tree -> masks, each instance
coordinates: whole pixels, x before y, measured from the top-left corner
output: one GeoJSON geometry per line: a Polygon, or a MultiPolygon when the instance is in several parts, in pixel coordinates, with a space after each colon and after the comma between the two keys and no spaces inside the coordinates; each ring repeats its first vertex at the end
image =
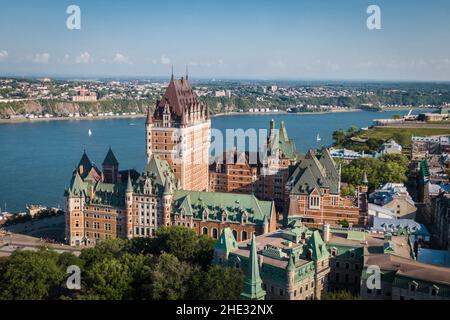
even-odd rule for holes
{"type": "Polygon", "coordinates": [[[244,274],[240,268],[235,268],[219,266],[210,266],[207,271],[201,271],[195,274],[191,278],[191,282],[190,287],[192,291],[188,297],[195,300],[238,300],[243,289],[244,281],[244,274]]]}
{"type": "Polygon", "coordinates": [[[370,158],[361,158],[353,160],[350,164],[343,166],[342,171],[342,180],[350,185],[354,187],[360,185],[365,171],[367,175],[369,184],[369,191],[373,191],[381,185],[389,182],[398,183],[403,183],[407,181],[407,174],[409,161],[405,156],[398,154],[393,155],[387,155],[378,159],[370,158]]]}
{"type": "Polygon", "coordinates": [[[62,285],[65,278],[65,271],[58,264],[58,254],[52,251],[41,250],[37,252],[27,251],[15,251],[2,265],[0,275],[0,300],[34,300],[53,299],[57,298],[62,288],[62,285]]]}
{"type": "Polygon", "coordinates": [[[82,287],[83,292],[77,297],[81,299],[108,300],[113,300],[130,299],[132,290],[131,285],[133,278],[128,266],[115,258],[104,258],[103,260],[94,262],[86,272],[83,278],[82,287]]]}
{"type": "Polygon", "coordinates": [[[339,146],[343,144],[344,143],[346,138],[346,134],[343,129],[339,129],[339,130],[333,132],[332,137],[335,144],[335,145],[339,146]]]}
{"type": "Polygon", "coordinates": [[[80,255],[80,259],[83,261],[84,265],[88,267],[97,261],[100,261],[106,258],[118,258],[124,253],[131,249],[131,244],[129,240],[117,238],[118,239],[106,239],[101,241],[97,243],[95,247],[91,248],[83,249],[80,255]]]}
{"type": "Polygon", "coordinates": [[[192,275],[193,271],[192,267],[184,262],[180,262],[173,254],[163,253],[159,256],[158,260],[149,276],[143,284],[143,288],[144,298],[154,300],[178,300],[187,298],[186,294],[188,291],[188,285],[191,274],[192,275]]]}
{"type": "Polygon", "coordinates": [[[178,260],[186,262],[197,263],[204,267],[210,264],[211,260],[212,260],[215,240],[205,236],[199,236],[191,229],[180,226],[173,226],[169,227],[163,227],[157,230],[154,242],[148,242],[147,250],[143,249],[145,251],[149,251],[155,254],[159,254],[163,252],[169,253],[175,256],[178,260]]]}

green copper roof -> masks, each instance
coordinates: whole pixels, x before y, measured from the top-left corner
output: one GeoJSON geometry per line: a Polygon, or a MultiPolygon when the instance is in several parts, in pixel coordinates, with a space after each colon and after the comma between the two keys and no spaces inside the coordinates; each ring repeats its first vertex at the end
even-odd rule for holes
{"type": "Polygon", "coordinates": [[[174,191],[173,214],[179,214],[191,215],[197,219],[201,219],[206,212],[208,220],[221,220],[225,217],[227,222],[235,222],[240,223],[245,213],[248,217],[248,223],[263,224],[265,217],[270,221],[273,206],[273,202],[269,201],[263,201],[258,199],[253,195],[241,194],[237,195],[232,193],[206,192],[178,190],[174,191]]]}
{"type": "MultiPolygon", "coordinates": [[[[268,148],[269,156],[274,155],[279,149],[281,153],[284,158],[296,158],[295,144],[293,140],[289,139],[287,131],[285,126],[284,121],[281,121],[279,130],[275,131],[275,134],[269,142],[268,148]]],[[[271,128],[273,125],[273,129],[275,129],[275,125],[274,122],[271,122],[271,128]]]]}
{"type": "Polygon", "coordinates": [[[85,194],[86,190],[86,186],[81,177],[79,174],[78,170],[75,170],[75,172],[72,178],[68,191],[68,195],[71,196],[81,196],[85,194]]]}
{"type": "Polygon", "coordinates": [[[152,188],[152,194],[157,195],[163,195],[166,189],[165,190],[166,183],[169,183],[172,191],[176,185],[176,179],[169,165],[166,160],[162,160],[158,155],[153,155],[152,157],[144,169],[144,171],[136,182],[135,187],[136,192],[140,193],[144,192],[146,182],[150,181],[152,188]]]}
{"type": "Polygon", "coordinates": [[[232,252],[238,248],[238,246],[231,229],[230,228],[226,228],[224,229],[223,229],[221,234],[215,245],[215,250],[220,250],[224,251],[228,253],[232,252]]]}
{"type": "Polygon", "coordinates": [[[247,300],[260,300],[264,299],[266,293],[262,288],[262,281],[260,276],[258,258],[257,253],[256,238],[254,234],[252,234],[252,238],[250,251],[250,255],[245,276],[244,288],[241,294],[241,298],[247,300]]]}
{"type": "Polygon", "coordinates": [[[294,256],[292,252],[291,252],[289,256],[289,260],[287,265],[287,269],[288,271],[292,271],[295,270],[295,265],[294,256]]]}
{"type": "Polygon", "coordinates": [[[133,192],[133,188],[131,180],[130,173],[128,173],[127,184],[126,190],[127,194],[129,192],[133,192]]]}
{"type": "Polygon", "coordinates": [[[311,250],[311,256],[314,261],[319,260],[330,255],[325,244],[319,232],[320,231],[315,230],[312,234],[308,240],[307,247],[307,249],[311,250]]]}
{"type": "Polygon", "coordinates": [[[364,241],[365,239],[365,232],[360,231],[356,231],[350,230],[347,233],[347,239],[351,240],[364,241]]]}
{"type": "Polygon", "coordinates": [[[119,163],[118,162],[111,148],[109,148],[108,152],[103,162],[103,165],[110,166],[118,166],[119,163]]]}

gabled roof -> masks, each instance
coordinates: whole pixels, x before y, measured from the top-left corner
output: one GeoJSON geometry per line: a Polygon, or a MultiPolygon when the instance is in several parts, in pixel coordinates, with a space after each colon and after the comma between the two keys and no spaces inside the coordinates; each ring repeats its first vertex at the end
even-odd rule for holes
{"type": "Polygon", "coordinates": [[[289,179],[289,183],[292,187],[291,192],[295,194],[309,194],[316,188],[320,194],[322,194],[321,189],[330,189],[330,193],[335,194],[339,194],[339,186],[340,182],[339,173],[336,169],[333,162],[325,156],[322,161],[325,165],[321,163],[312,150],[309,150],[303,159],[295,166],[289,179]]]}
{"type": "Polygon", "coordinates": [[[319,232],[320,231],[315,230],[312,234],[308,240],[307,247],[307,248],[311,250],[311,258],[316,261],[328,256],[329,256],[329,253],[325,244],[319,232]]]}
{"type": "Polygon", "coordinates": [[[79,174],[78,170],[75,170],[75,172],[71,180],[71,182],[68,190],[68,194],[71,196],[82,196],[85,194],[86,190],[86,186],[81,177],[79,174]]]}
{"type": "MultiPolygon", "coordinates": [[[[267,150],[268,148],[268,155],[271,156],[275,155],[278,150],[279,150],[283,158],[289,158],[287,159],[295,158],[296,156],[295,144],[293,140],[289,139],[287,131],[284,122],[285,121],[281,121],[279,130],[270,131],[269,135],[267,150]]],[[[275,129],[275,123],[272,121],[273,129],[275,129]]]]}
{"type": "Polygon", "coordinates": [[[108,152],[103,162],[103,166],[118,166],[119,164],[111,148],[109,148],[108,152]]]}
{"type": "Polygon", "coordinates": [[[78,163],[78,168],[83,167],[83,171],[86,172],[90,171],[91,167],[92,167],[92,163],[88,156],[87,155],[86,151],[84,151],[81,159],[80,160],[79,165],[78,163]]]}
{"type": "Polygon", "coordinates": [[[223,229],[221,234],[215,245],[215,250],[221,250],[228,253],[233,251],[237,249],[238,245],[236,240],[230,228],[227,228],[223,229]]]}
{"type": "Polygon", "coordinates": [[[154,154],[150,160],[145,167],[143,172],[137,180],[135,185],[135,189],[138,193],[140,192],[144,192],[144,188],[146,183],[151,183],[152,194],[159,195],[163,195],[166,189],[166,184],[169,184],[171,190],[175,189],[176,185],[176,179],[169,165],[166,160],[161,159],[159,155],[154,154]]]}

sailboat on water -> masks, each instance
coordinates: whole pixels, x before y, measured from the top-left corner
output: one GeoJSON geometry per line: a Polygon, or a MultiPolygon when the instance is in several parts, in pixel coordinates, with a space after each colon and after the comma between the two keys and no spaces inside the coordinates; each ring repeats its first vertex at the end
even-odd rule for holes
{"type": "Polygon", "coordinates": [[[321,138],[319,134],[317,134],[316,141],[319,142],[321,141],[321,138]]]}
{"type": "Polygon", "coordinates": [[[90,128],[88,131],[88,136],[91,137],[92,136],[92,132],[90,128]]]}

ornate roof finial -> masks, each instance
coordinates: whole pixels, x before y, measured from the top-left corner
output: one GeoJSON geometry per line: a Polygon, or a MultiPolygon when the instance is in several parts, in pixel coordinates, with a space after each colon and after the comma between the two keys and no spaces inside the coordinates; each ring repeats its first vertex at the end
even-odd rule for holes
{"type": "Polygon", "coordinates": [[[188,64],[186,64],[186,80],[188,80],[188,64]]]}
{"type": "Polygon", "coordinates": [[[174,68],[172,63],[171,79],[172,82],[174,79],[174,68]]]}

